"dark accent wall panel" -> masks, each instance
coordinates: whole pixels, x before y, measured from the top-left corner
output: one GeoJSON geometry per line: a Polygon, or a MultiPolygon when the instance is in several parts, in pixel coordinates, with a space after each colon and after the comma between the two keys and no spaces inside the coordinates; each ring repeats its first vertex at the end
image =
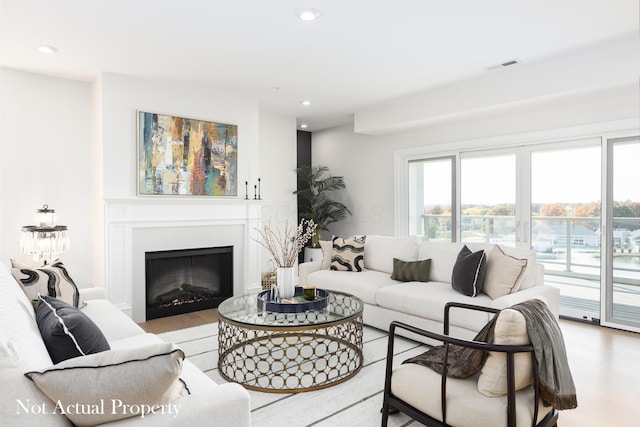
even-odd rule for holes
{"type": "MultiPolygon", "coordinates": [[[[312,164],[311,152],[312,132],[297,130],[297,167],[299,167],[312,164]]],[[[301,251],[299,258],[299,262],[302,262],[304,257],[304,251],[301,251]]],[[[298,215],[298,224],[301,219],[298,215]]],[[[300,199],[298,199],[298,206],[300,203],[300,199]]]]}

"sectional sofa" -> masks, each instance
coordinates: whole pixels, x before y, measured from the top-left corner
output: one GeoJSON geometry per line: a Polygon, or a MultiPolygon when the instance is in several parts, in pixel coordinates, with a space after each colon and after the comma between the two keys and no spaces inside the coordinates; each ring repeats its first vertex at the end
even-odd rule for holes
{"type": "MultiPolygon", "coordinates": [[[[87,289],[80,293],[83,307],[79,310],[97,326],[108,343],[110,350],[72,358],[58,363],[53,363],[36,321],[36,311],[31,301],[5,265],[0,262],[0,425],[4,427],[25,426],[69,426],[102,424],[124,426],[250,426],[250,405],[248,392],[236,383],[217,384],[184,357],[184,353],[172,343],[165,343],[156,335],[147,333],[106,299],[102,289],[87,289]],[[143,415],[144,409],[153,410],[143,415]]],[[[78,342],[80,332],[68,321],[70,312],[77,318],[78,312],[62,305],[57,298],[47,299],[47,306],[58,307],[52,319],[57,322],[60,315],[78,342]]],[[[57,335],[54,339],[68,339],[57,335]]],[[[89,334],[89,339],[100,334],[89,334]]]]}
{"type": "MultiPolygon", "coordinates": [[[[480,305],[501,309],[537,296],[544,297],[553,313],[558,317],[559,301],[559,289],[544,284],[544,267],[537,262],[535,252],[501,245],[474,243],[446,243],[426,241],[416,237],[394,237],[375,235],[364,236],[363,271],[336,271],[331,269],[333,255],[334,267],[341,268],[335,261],[342,256],[334,247],[332,241],[322,241],[323,260],[303,263],[299,266],[299,285],[310,284],[320,288],[346,292],[359,297],[364,303],[363,320],[365,324],[387,331],[390,323],[395,320],[438,332],[442,331],[445,304],[450,301],[480,305]],[[460,253],[465,244],[471,252],[484,251],[485,262],[483,274],[483,288],[473,296],[463,294],[452,286],[452,279],[460,253]],[[392,276],[402,277],[401,271],[394,271],[394,257],[396,270],[398,266],[413,268],[417,273],[422,266],[419,261],[429,260],[428,275],[417,280],[394,280],[392,276]]],[[[453,310],[450,319],[450,334],[470,340],[489,320],[489,313],[453,310]]]]}

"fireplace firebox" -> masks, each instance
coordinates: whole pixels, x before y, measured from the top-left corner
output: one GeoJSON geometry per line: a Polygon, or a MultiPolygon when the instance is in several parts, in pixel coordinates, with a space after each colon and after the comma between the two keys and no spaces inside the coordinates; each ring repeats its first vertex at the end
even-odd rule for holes
{"type": "Polygon", "coordinates": [[[148,252],[145,253],[146,311],[146,319],[148,320],[212,308],[216,308],[221,302],[233,295],[233,247],[229,246],[219,247],[148,252]]]}

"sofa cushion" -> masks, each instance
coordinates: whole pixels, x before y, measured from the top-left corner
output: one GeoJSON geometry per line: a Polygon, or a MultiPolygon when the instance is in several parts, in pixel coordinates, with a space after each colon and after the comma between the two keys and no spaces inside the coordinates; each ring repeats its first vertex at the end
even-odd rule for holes
{"type": "Polygon", "coordinates": [[[320,242],[320,246],[322,251],[323,257],[322,262],[321,269],[329,269],[331,264],[331,258],[333,247],[333,242],[331,241],[325,241],[321,240],[320,242]]]}
{"type": "Polygon", "coordinates": [[[62,262],[58,260],[53,263],[38,268],[34,268],[11,260],[12,267],[11,272],[14,277],[22,286],[29,298],[37,305],[38,299],[38,294],[45,295],[58,298],[76,307],[82,306],[77,286],[71,277],[67,269],[62,262]]]}
{"type": "Polygon", "coordinates": [[[374,235],[368,235],[365,244],[365,268],[392,274],[393,270],[393,258],[397,258],[406,261],[414,261],[418,260],[418,242],[416,237],[393,237],[374,235]]]}
{"type": "Polygon", "coordinates": [[[372,270],[366,270],[360,273],[356,274],[344,271],[319,270],[308,275],[307,283],[318,288],[344,292],[351,294],[359,298],[364,302],[370,304],[376,304],[376,292],[383,287],[397,284],[398,282],[391,279],[389,274],[372,270]]]}
{"type": "Polygon", "coordinates": [[[486,268],[486,258],[484,249],[473,253],[466,245],[461,250],[458,255],[453,269],[451,283],[454,289],[468,296],[475,297],[481,292],[483,285],[486,268]]]}
{"type": "MultiPolygon", "coordinates": [[[[507,374],[506,353],[490,352],[482,369],[478,382],[478,390],[483,394],[489,397],[498,396],[503,396],[507,394],[507,374]]],[[[525,318],[519,311],[512,309],[504,309],[499,314],[494,329],[494,338],[493,343],[507,345],[525,345],[531,343],[528,336],[525,318]]],[[[515,367],[514,371],[515,377],[515,390],[520,390],[533,383],[533,365],[531,353],[518,353],[514,354],[515,367]]]]}
{"type": "Polygon", "coordinates": [[[406,282],[409,281],[414,281],[427,282],[429,279],[429,274],[431,259],[415,261],[404,261],[394,258],[393,261],[393,271],[391,277],[392,279],[406,282]]]}
{"type": "Polygon", "coordinates": [[[334,236],[332,240],[333,244],[330,269],[338,271],[346,271],[361,272],[364,268],[364,256],[366,236],[355,236],[344,239],[339,237],[334,236]]]}
{"type": "Polygon", "coordinates": [[[53,363],[58,363],[71,358],[99,352],[109,350],[110,346],[99,328],[80,310],[58,299],[47,296],[41,296],[36,312],[36,320],[43,340],[53,363]]]}
{"type": "Polygon", "coordinates": [[[151,407],[165,405],[188,393],[185,384],[179,379],[185,354],[172,343],[161,343],[147,346],[108,351],[67,360],[50,368],[24,374],[29,378],[52,400],[61,404],[63,408],[73,407],[77,404],[84,408],[99,408],[103,401],[106,406],[104,411],[97,410],[92,414],[81,413],[86,411],[69,411],[65,414],[76,426],[90,426],[140,415],[140,411],[149,412],[151,407]]]}
{"type": "Polygon", "coordinates": [[[431,281],[451,283],[453,267],[455,265],[456,259],[463,245],[459,243],[448,243],[424,241],[419,244],[418,259],[431,259],[430,276],[431,281]]]}
{"type": "Polygon", "coordinates": [[[97,325],[109,342],[123,338],[144,334],[144,330],[122,311],[106,299],[88,300],[85,306],[80,310],[85,314],[97,325]]]}
{"type": "MultiPolygon", "coordinates": [[[[424,283],[420,282],[397,282],[392,286],[387,286],[379,288],[375,295],[376,304],[384,308],[436,321],[442,323],[444,319],[444,307],[447,302],[456,302],[489,306],[492,300],[486,294],[480,294],[474,298],[462,294],[454,290],[449,283],[435,282],[424,283]]],[[[479,331],[489,320],[489,313],[468,310],[452,309],[450,315],[450,325],[475,331],[479,331]]]]}
{"type": "Polygon", "coordinates": [[[487,265],[483,288],[483,292],[490,296],[493,299],[509,294],[518,290],[524,277],[524,273],[527,267],[527,259],[520,259],[506,255],[500,246],[496,246],[491,253],[487,265]]]}
{"type": "MultiPolygon", "coordinates": [[[[492,427],[507,427],[507,396],[488,398],[477,391],[477,374],[466,379],[447,378],[447,424],[457,426],[492,427]]],[[[426,367],[416,364],[402,364],[393,370],[391,381],[391,390],[393,394],[415,407],[439,420],[442,420],[441,387],[441,375],[426,367]]],[[[517,392],[515,402],[516,426],[531,426],[531,422],[534,397],[533,388],[529,388],[517,392]]],[[[539,404],[538,421],[543,418],[554,408],[545,406],[539,404]]]]}
{"type": "Polygon", "coordinates": [[[0,311],[0,370],[1,374],[0,389],[0,425],[12,426],[33,425],[48,427],[57,426],[71,427],[71,423],[64,417],[51,415],[54,405],[31,381],[24,377],[24,372],[32,370],[43,369],[52,365],[51,359],[43,342],[35,320],[35,313],[31,302],[24,291],[11,274],[8,266],[0,262],[0,300],[2,304],[0,311]],[[30,409],[29,403],[40,405],[46,404],[47,414],[35,414],[30,409]],[[20,402],[25,404],[27,408],[19,407],[20,402]]]}

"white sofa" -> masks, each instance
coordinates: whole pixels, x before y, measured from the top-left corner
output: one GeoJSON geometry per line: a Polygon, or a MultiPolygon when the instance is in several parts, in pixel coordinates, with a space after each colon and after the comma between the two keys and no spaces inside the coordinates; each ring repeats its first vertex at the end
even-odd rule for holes
{"type": "MultiPolygon", "coordinates": [[[[33,306],[20,286],[14,279],[6,265],[0,263],[0,425],[4,427],[25,426],[71,426],[69,419],[63,413],[52,414],[55,404],[24,373],[43,370],[53,365],[39,331],[33,306]]],[[[103,425],[142,426],[250,426],[250,404],[248,391],[236,383],[217,384],[188,360],[184,360],[180,377],[186,384],[191,394],[179,398],[171,403],[179,406],[179,413],[138,415],[118,421],[113,421],[103,425]]],[[[144,346],[163,342],[158,336],[146,333],[135,323],[106,299],[102,289],[92,288],[81,291],[81,295],[86,301],[86,305],[82,310],[103,332],[112,350],[144,346]]],[[[68,384],[72,390],[78,384],[68,384]]]]}
{"type": "MultiPolygon", "coordinates": [[[[359,297],[364,303],[363,320],[365,324],[387,331],[390,323],[395,320],[433,331],[442,331],[445,304],[450,301],[480,305],[501,309],[536,296],[545,297],[552,312],[558,317],[559,301],[559,289],[544,284],[544,267],[537,262],[535,252],[516,248],[500,246],[505,254],[520,259],[527,259],[527,266],[518,291],[493,299],[482,292],[474,297],[467,296],[453,289],[451,283],[452,272],[459,252],[465,244],[472,251],[485,250],[487,266],[492,262],[492,253],[496,245],[471,243],[446,243],[425,241],[415,237],[395,237],[367,235],[364,247],[364,272],[334,271],[322,268],[322,261],[303,263],[299,266],[299,285],[311,284],[319,288],[345,292],[359,297]],[[408,261],[431,259],[429,282],[402,282],[391,279],[393,268],[393,258],[408,261]]],[[[469,340],[488,322],[490,314],[481,312],[471,312],[467,310],[453,310],[450,319],[450,334],[469,340]]],[[[323,259],[330,255],[332,242],[323,242],[323,259]]]]}

